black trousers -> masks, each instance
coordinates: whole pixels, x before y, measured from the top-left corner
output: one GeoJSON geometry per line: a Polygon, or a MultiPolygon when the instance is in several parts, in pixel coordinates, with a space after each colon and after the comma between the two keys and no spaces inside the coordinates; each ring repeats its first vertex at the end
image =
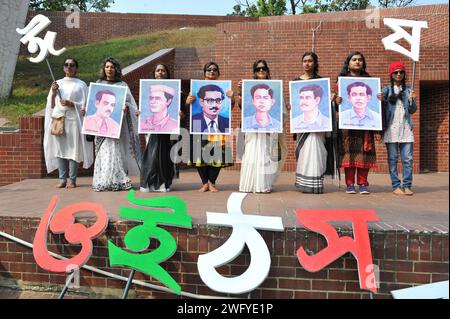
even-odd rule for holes
{"type": "Polygon", "coordinates": [[[215,184],[216,180],[217,179],[221,169],[221,167],[205,166],[203,167],[198,167],[197,169],[200,176],[203,184],[207,184],[209,180],[212,184],[215,184]]]}

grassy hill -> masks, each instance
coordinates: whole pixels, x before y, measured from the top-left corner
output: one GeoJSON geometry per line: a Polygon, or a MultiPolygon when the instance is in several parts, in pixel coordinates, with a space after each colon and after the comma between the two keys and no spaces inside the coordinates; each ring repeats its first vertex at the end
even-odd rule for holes
{"type": "MultiPolygon", "coordinates": [[[[113,56],[118,59],[123,68],[161,49],[173,47],[206,47],[215,42],[215,28],[195,28],[193,29],[163,31],[146,35],[141,35],[124,38],[120,38],[83,46],[67,47],[67,51],[60,57],[51,57],[50,62],[57,79],[63,77],[62,65],[66,57],[75,57],[79,63],[78,77],[88,83],[98,79],[101,63],[107,56],[113,56]]],[[[0,116],[8,119],[13,126],[17,126],[19,117],[25,115],[31,115],[45,108],[47,94],[52,80],[45,62],[38,64],[33,64],[24,56],[20,56],[16,68],[13,85],[13,92],[10,98],[0,103],[0,116]]]]}

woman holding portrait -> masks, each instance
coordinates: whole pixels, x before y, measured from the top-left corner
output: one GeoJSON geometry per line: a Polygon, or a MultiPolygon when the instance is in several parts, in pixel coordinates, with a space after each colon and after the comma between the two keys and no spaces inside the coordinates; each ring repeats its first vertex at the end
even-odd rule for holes
{"type": "MultiPolygon", "coordinates": [[[[248,132],[244,134],[244,141],[239,140],[238,143],[244,143],[244,153],[242,157],[239,190],[240,192],[269,193],[273,191],[273,184],[278,175],[278,159],[280,151],[278,144],[278,133],[266,133],[248,132]]],[[[258,80],[271,80],[270,71],[266,60],[258,60],[253,65],[253,79],[258,80]]],[[[241,91],[242,89],[242,81],[240,81],[238,90],[237,103],[240,107],[242,103],[241,91]]]]}
{"type": "MultiPolygon", "coordinates": [[[[150,134],[146,136],[147,144],[142,159],[141,167],[142,167],[140,182],[140,191],[145,192],[169,192],[172,184],[173,180],[179,176],[179,166],[175,163],[176,159],[171,157],[178,155],[171,153],[172,148],[178,141],[178,139],[172,139],[170,134],[150,134]]],[[[167,65],[161,63],[156,65],[156,66],[152,73],[152,77],[159,80],[170,79],[170,72],[167,65]]],[[[185,103],[181,102],[181,106],[185,103]]],[[[183,114],[181,111],[180,116],[183,114]]]]}
{"type": "Polygon", "coordinates": [[[94,166],[93,187],[94,191],[117,191],[128,190],[132,188],[132,184],[129,176],[136,176],[140,175],[140,162],[141,158],[140,151],[140,143],[138,133],[138,118],[137,120],[138,109],[135,101],[126,83],[122,81],[122,74],[120,65],[116,59],[110,57],[104,60],[101,69],[101,79],[96,83],[124,86],[127,88],[127,93],[123,118],[119,139],[95,136],[95,151],[96,157],[94,166]]]}
{"type": "MultiPolygon", "coordinates": [[[[221,168],[228,166],[227,159],[231,159],[232,153],[231,149],[226,146],[227,140],[225,135],[195,135],[191,135],[190,140],[190,160],[188,165],[196,166],[197,170],[202,182],[202,185],[198,192],[204,192],[211,191],[213,194],[219,191],[216,187],[216,181],[220,173],[221,168]],[[205,148],[209,159],[204,158],[205,148]],[[215,152],[220,149],[220,153],[215,152]]],[[[214,62],[210,62],[205,64],[203,69],[204,79],[210,81],[220,80],[220,70],[218,64],[214,62]]],[[[190,93],[186,100],[186,106],[192,105],[197,98],[190,93]]],[[[234,95],[232,90],[226,92],[226,96],[231,99],[233,108],[234,104],[234,95]]]]}

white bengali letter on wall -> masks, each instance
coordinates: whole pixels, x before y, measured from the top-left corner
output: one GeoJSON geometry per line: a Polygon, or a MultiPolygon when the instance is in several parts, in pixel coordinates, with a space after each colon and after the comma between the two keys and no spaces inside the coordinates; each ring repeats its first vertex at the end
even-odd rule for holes
{"type": "Polygon", "coordinates": [[[273,217],[250,215],[244,215],[241,209],[241,205],[247,194],[241,193],[232,193],[227,203],[228,214],[207,212],[207,225],[230,226],[234,228],[229,239],[220,247],[209,253],[199,256],[198,261],[198,268],[200,276],[204,283],[210,288],[215,291],[224,293],[237,294],[246,293],[255,289],[264,281],[269,273],[271,264],[270,252],[263,238],[255,229],[274,231],[284,231],[284,226],[280,217],[273,217]],[[235,277],[225,277],[218,273],[215,268],[223,265],[233,260],[240,255],[246,244],[250,253],[251,259],[249,267],[242,275],[235,277]]]}

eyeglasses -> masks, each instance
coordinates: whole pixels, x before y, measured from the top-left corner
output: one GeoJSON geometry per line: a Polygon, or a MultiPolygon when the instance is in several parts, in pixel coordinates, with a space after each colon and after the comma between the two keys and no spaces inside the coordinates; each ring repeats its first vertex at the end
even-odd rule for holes
{"type": "Polygon", "coordinates": [[[76,64],[74,63],[64,63],[64,67],[71,68],[76,66],[76,64]]]}
{"type": "Polygon", "coordinates": [[[267,72],[268,70],[268,68],[266,67],[256,67],[254,70],[254,72],[267,72]]]}
{"type": "Polygon", "coordinates": [[[218,69],[214,68],[214,69],[209,68],[211,69],[206,69],[206,72],[215,73],[213,72],[218,72],[218,69]]]}
{"type": "Polygon", "coordinates": [[[394,71],[393,74],[396,74],[401,75],[405,74],[405,71],[394,71]]]}
{"type": "Polygon", "coordinates": [[[224,100],[220,98],[214,99],[211,98],[207,99],[202,99],[209,105],[219,104],[224,100]]]}

